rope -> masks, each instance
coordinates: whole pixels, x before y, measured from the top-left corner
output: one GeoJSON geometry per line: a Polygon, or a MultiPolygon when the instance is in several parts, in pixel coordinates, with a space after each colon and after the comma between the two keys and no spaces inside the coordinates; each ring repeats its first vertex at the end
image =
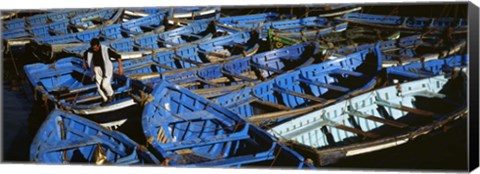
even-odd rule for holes
{"type": "Polygon", "coordinates": [[[10,55],[12,62],[14,65],[15,72],[17,77],[19,77],[19,74],[18,70],[17,65],[13,56],[13,55],[10,44],[9,45],[7,41],[7,46],[8,50],[10,53],[10,55]]]}
{"type": "MultiPolygon", "coordinates": [[[[78,97],[80,93],[78,92],[75,96],[71,103],[73,106],[75,104],[78,97]]],[[[81,80],[81,84],[83,84],[86,74],[86,72],[84,72],[81,80]]]]}
{"type": "Polygon", "coordinates": [[[276,154],[273,160],[272,159],[272,164],[271,162],[270,167],[272,167],[276,161],[282,150],[282,148],[279,148],[279,149],[276,154]]]}

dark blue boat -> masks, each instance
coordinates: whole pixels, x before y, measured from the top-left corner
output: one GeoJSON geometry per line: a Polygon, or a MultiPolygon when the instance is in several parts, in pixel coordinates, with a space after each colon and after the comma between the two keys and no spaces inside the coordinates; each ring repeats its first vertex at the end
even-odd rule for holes
{"type": "Polygon", "coordinates": [[[101,165],[101,164],[116,165],[124,165],[147,164],[157,165],[161,162],[144,147],[139,145],[125,135],[119,132],[109,130],[96,123],[76,115],[60,110],[53,110],[39,129],[30,147],[30,161],[37,163],[56,164],[68,164],[83,163],[101,165]]]}
{"type": "Polygon", "coordinates": [[[24,70],[30,82],[34,88],[36,101],[51,102],[55,108],[59,108],[70,111],[76,114],[83,115],[90,115],[110,112],[122,109],[127,107],[136,105],[135,98],[140,98],[141,93],[145,93],[143,85],[135,83],[130,83],[130,79],[123,76],[114,75],[112,79],[112,87],[114,91],[114,101],[105,105],[101,105],[102,101],[101,97],[98,93],[97,86],[91,77],[91,72],[84,69],[82,59],[73,57],[62,59],[52,64],[47,64],[37,63],[24,66],[24,70]]]}
{"type": "Polygon", "coordinates": [[[154,88],[151,94],[153,99],[145,105],[142,120],[143,129],[148,143],[157,153],[157,155],[164,157],[163,163],[171,166],[214,167],[236,167],[254,165],[259,165],[281,167],[304,168],[311,168],[312,166],[301,156],[287,147],[277,143],[275,139],[269,134],[257,127],[247,122],[236,114],[223,107],[197,95],[185,89],[165,81],[160,81],[154,88]]]}
{"type": "Polygon", "coordinates": [[[22,29],[24,30],[29,27],[47,24],[47,21],[57,21],[63,19],[68,19],[68,17],[78,16],[79,15],[87,13],[94,11],[90,9],[77,9],[79,10],[60,11],[56,12],[52,12],[44,14],[39,14],[27,17],[21,18],[16,18],[9,20],[5,21],[3,25],[5,27],[4,31],[9,31],[13,30],[22,29]]]}
{"type": "MultiPolygon", "coordinates": [[[[199,42],[211,38],[215,28],[212,24],[199,22],[183,27],[178,28],[164,32],[159,32],[164,30],[163,25],[145,33],[141,33],[145,31],[135,31],[134,27],[138,29],[144,27],[146,23],[132,23],[138,26],[129,25],[132,31],[138,35],[131,37],[125,37],[132,34],[129,30],[125,30],[122,25],[118,24],[111,25],[98,30],[89,30],[82,32],[61,36],[57,36],[35,39],[29,44],[27,46],[35,56],[45,61],[55,59],[65,54],[74,54],[78,56],[82,56],[81,54],[90,47],[88,43],[93,37],[99,37],[103,45],[109,45],[118,51],[125,52],[139,52],[138,54],[160,49],[162,47],[168,47],[177,46],[191,42],[199,42]]],[[[161,21],[157,21],[156,25],[160,25],[161,21]]]]}
{"type": "Polygon", "coordinates": [[[461,39],[451,40],[449,44],[438,45],[434,44],[441,39],[437,36],[430,36],[415,35],[411,36],[405,37],[394,40],[380,41],[375,43],[356,46],[349,46],[337,49],[327,50],[325,53],[328,59],[333,59],[361,50],[372,50],[376,48],[382,52],[377,56],[381,56],[383,68],[397,65],[407,64],[411,62],[422,61],[426,61],[434,59],[441,58],[463,52],[466,45],[466,39],[461,39]]]}
{"type": "MultiPolygon", "coordinates": [[[[294,19],[288,20],[274,21],[262,22],[264,21],[248,23],[244,22],[234,23],[227,25],[232,27],[244,30],[259,30],[260,38],[265,39],[267,38],[269,30],[273,30],[277,33],[281,33],[287,37],[297,38],[319,36],[326,33],[343,31],[347,28],[348,24],[347,22],[338,21],[338,20],[331,22],[325,18],[317,17],[308,17],[306,18],[294,19]]],[[[235,31],[235,29],[231,29],[230,31],[235,31]]]]}
{"type": "MultiPolygon", "coordinates": [[[[224,36],[201,42],[198,43],[186,44],[177,47],[167,48],[161,48],[157,50],[139,51],[129,52],[134,44],[133,39],[120,40],[117,42],[111,44],[113,49],[126,51],[128,52],[118,52],[122,55],[122,59],[132,59],[130,60],[125,60],[125,65],[129,66],[134,69],[141,68],[143,73],[163,71],[164,68],[169,70],[189,68],[211,63],[226,61],[255,54],[258,50],[259,46],[257,43],[250,41],[255,39],[255,35],[253,35],[248,32],[239,32],[231,35],[224,36]],[[150,70],[146,70],[142,67],[155,64],[154,69],[150,70]],[[137,68],[134,66],[140,66],[137,68]]],[[[67,48],[66,50],[74,51],[79,57],[82,52],[77,52],[85,50],[89,47],[85,45],[85,48],[67,48]]]]}
{"type": "MultiPolygon", "coordinates": [[[[84,13],[82,10],[70,12],[61,13],[56,16],[52,16],[60,20],[54,20],[50,23],[12,30],[2,32],[2,38],[8,40],[15,39],[19,40],[20,39],[26,40],[32,38],[38,38],[41,43],[43,37],[48,41],[55,41],[60,40],[64,41],[67,40],[71,42],[72,39],[77,39],[75,33],[77,33],[90,29],[98,28],[103,25],[104,26],[110,25],[118,20],[123,13],[123,9],[116,10],[114,9],[106,9],[102,10],[90,10],[84,13]],[[65,18],[64,14],[77,15],[72,18],[65,18]],[[55,37],[59,36],[58,38],[54,38],[50,39],[49,37],[55,37]]],[[[43,16],[43,18],[47,17],[49,20],[48,16],[43,16]]]]}
{"type": "Polygon", "coordinates": [[[318,52],[316,43],[304,43],[280,49],[260,53],[247,57],[233,60],[228,62],[203,66],[196,68],[181,70],[175,70],[163,72],[154,77],[152,73],[140,73],[132,72],[130,77],[141,80],[148,83],[154,83],[161,79],[165,80],[186,88],[198,94],[208,98],[217,97],[266,80],[293,69],[309,65],[317,61],[315,56],[318,52]]]}
{"type": "Polygon", "coordinates": [[[443,30],[451,27],[458,31],[455,32],[466,32],[467,26],[467,20],[463,19],[447,18],[436,18],[414,17],[390,16],[369,14],[356,13],[349,13],[338,19],[358,24],[366,25],[376,27],[399,29],[414,30],[419,31],[427,29],[438,29],[443,30]]]}
{"type": "Polygon", "coordinates": [[[394,80],[398,80],[402,81],[409,80],[414,80],[418,79],[431,77],[437,75],[444,74],[450,76],[459,69],[467,70],[468,66],[469,58],[468,53],[463,55],[455,55],[444,58],[434,60],[417,62],[413,62],[402,66],[397,66],[389,67],[385,70],[391,83],[394,80]]]}
{"type": "Polygon", "coordinates": [[[232,26],[238,28],[244,28],[251,27],[252,24],[257,23],[262,23],[274,21],[279,20],[283,20],[280,18],[280,14],[272,12],[266,12],[268,13],[264,13],[249,15],[233,16],[227,17],[223,17],[217,20],[217,22],[222,24],[225,25],[232,26]]]}

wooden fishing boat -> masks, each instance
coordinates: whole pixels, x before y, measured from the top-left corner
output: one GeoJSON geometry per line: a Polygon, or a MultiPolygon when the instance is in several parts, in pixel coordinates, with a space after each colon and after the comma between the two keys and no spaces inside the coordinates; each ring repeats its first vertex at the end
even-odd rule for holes
{"type": "Polygon", "coordinates": [[[53,110],[39,129],[30,147],[30,161],[37,163],[56,164],[82,164],[111,165],[124,165],[147,164],[158,165],[160,161],[144,147],[139,145],[125,135],[119,132],[109,130],[96,123],[71,113],[59,110],[53,110]]]}
{"type": "Polygon", "coordinates": [[[138,47],[146,46],[146,42],[158,37],[158,33],[164,30],[163,22],[164,14],[159,13],[136,19],[133,19],[125,23],[119,24],[108,25],[99,29],[93,29],[67,35],[47,37],[32,39],[31,43],[27,45],[28,49],[32,52],[34,56],[46,62],[51,61],[63,55],[62,51],[65,49],[70,48],[74,50],[85,51],[90,46],[89,42],[92,38],[97,37],[105,43],[118,42],[122,43],[128,40],[132,40],[131,36],[133,36],[136,41],[138,36],[138,42],[134,42],[137,44],[140,43],[138,47]]]}
{"type": "Polygon", "coordinates": [[[20,29],[25,29],[28,27],[47,24],[50,21],[57,21],[61,19],[67,19],[71,17],[83,14],[94,11],[90,9],[77,9],[75,10],[62,11],[47,13],[34,15],[32,16],[21,18],[15,18],[10,20],[6,20],[3,25],[4,27],[4,31],[20,29]]]}
{"type": "Polygon", "coordinates": [[[271,128],[269,132],[293,146],[295,150],[307,157],[312,158],[316,166],[321,166],[331,164],[348,157],[402,145],[419,137],[428,134],[461,117],[465,117],[468,111],[467,107],[466,76],[462,73],[456,76],[449,78],[442,75],[395,85],[375,90],[346,100],[340,101],[330,106],[317,110],[271,128]]]}
{"type": "MultiPolygon", "coordinates": [[[[97,86],[93,79],[90,71],[84,69],[82,59],[72,57],[61,59],[53,64],[47,64],[37,63],[23,66],[25,73],[33,87],[35,92],[35,100],[52,103],[53,107],[69,111],[81,115],[99,115],[110,112],[136,105],[134,98],[139,96],[145,92],[143,86],[136,83],[130,83],[130,79],[116,74],[112,77],[112,87],[114,91],[114,98],[113,102],[102,105],[102,99],[97,90],[97,86]]],[[[104,121],[109,122],[110,120],[104,121]]]]}
{"type": "Polygon", "coordinates": [[[263,22],[263,21],[255,23],[255,22],[248,23],[246,22],[240,22],[227,25],[232,28],[230,31],[237,31],[238,29],[245,30],[259,30],[260,38],[267,39],[269,30],[273,30],[276,33],[281,33],[286,36],[295,38],[308,37],[318,36],[324,34],[332,32],[337,32],[342,31],[346,29],[348,24],[347,22],[337,21],[337,20],[332,22],[325,18],[317,17],[306,17],[308,18],[293,19],[287,20],[275,21],[263,22]]]}
{"type": "Polygon", "coordinates": [[[379,55],[382,60],[382,67],[388,67],[398,65],[407,64],[411,62],[422,61],[426,61],[445,57],[464,52],[466,45],[466,40],[462,38],[449,41],[448,43],[438,44],[431,44],[439,42],[440,38],[436,36],[430,36],[415,35],[411,36],[405,37],[394,40],[380,41],[375,43],[342,47],[344,48],[326,50],[325,54],[327,59],[334,59],[350,53],[362,50],[371,50],[375,48],[381,51],[379,55]]]}
{"type": "Polygon", "coordinates": [[[285,73],[272,79],[238,91],[216,98],[216,102],[230,109],[253,122],[266,126],[291,117],[311,112],[342,99],[368,91],[374,87],[377,81],[376,77],[379,73],[381,69],[381,58],[375,55],[375,51],[364,50],[344,57],[312,65],[285,73]]]}
{"type": "MultiPolygon", "coordinates": [[[[96,28],[100,28],[103,26],[111,24],[119,19],[123,11],[122,9],[114,10],[116,9],[106,9],[104,10],[97,10],[92,12],[79,14],[71,19],[65,19],[42,25],[29,27],[25,29],[17,30],[20,35],[26,34],[24,38],[15,38],[17,39],[7,38],[5,42],[8,47],[20,47],[20,53],[26,53],[24,52],[32,53],[33,57],[34,57],[47,62],[52,56],[52,49],[66,46],[63,44],[57,45],[60,43],[66,43],[84,41],[87,39],[98,36],[99,32],[96,28]],[[49,43],[58,44],[52,47],[49,43]]],[[[74,45],[81,45],[83,44],[74,43],[74,45]]],[[[14,48],[9,50],[15,50],[14,48]]]]}
{"type": "Polygon", "coordinates": [[[350,22],[351,23],[373,27],[377,27],[395,29],[404,30],[421,31],[431,29],[444,30],[448,28],[452,28],[454,29],[453,33],[465,33],[467,30],[467,20],[463,19],[445,18],[436,18],[414,17],[390,16],[369,14],[356,13],[349,13],[337,19],[350,22]]]}
{"type": "Polygon", "coordinates": [[[60,35],[64,35],[77,32],[82,31],[93,28],[97,26],[93,22],[99,23],[107,25],[111,24],[119,19],[119,18],[123,12],[123,9],[117,9],[119,10],[111,9],[102,9],[104,10],[99,10],[79,15],[71,19],[65,19],[53,22],[49,24],[31,27],[27,29],[32,35],[32,37],[46,37],[60,35]]]}
{"type": "Polygon", "coordinates": [[[286,37],[294,39],[300,39],[303,41],[312,40],[316,40],[320,39],[321,36],[326,34],[333,33],[346,30],[348,23],[344,22],[335,21],[325,26],[321,26],[307,27],[304,29],[298,31],[286,32],[272,30],[272,34],[276,36],[286,37]]]}
{"type": "Polygon", "coordinates": [[[360,45],[370,43],[374,43],[378,41],[383,41],[394,40],[400,38],[400,31],[382,30],[374,28],[357,27],[353,27],[342,32],[338,32],[330,33],[320,36],[320,40],[324,42],[333,44],[333,46],[338,47],[349,45],[353,45],[355,44],[360,45]]]}
{"type": "Polygon", "coordinates": [[[278,20],[282,20],[282,19],[278,13],[271,12],[267,12],[267,13],[254,14],[250,15],[246,15],[232,16],[219,18],[217,21],[218,23],[229,26],[240,28],[251,27],[250,25],[253,23],[262,23],[274,21],[278,20]]]}
{"type": "MultiPolygon", "coordinates": [[[[40,14],[32,16],[25,18],[17,18],[12,20],[7,21],[5,26],[6,29],[2,31],[2,39],[19,39],[32,36],[32,33],[30,32],[30,28],[38,26],[47,26],[49,22],[56,22],[62,20],[68,20],[68,17],[70,17],[90,12],[94,11],[90,9],[79,9],[77,10],[71,10],[67,11],[55,12],[44,14],[40,14]]],[[[13,45],[13,43],[9,43],[13,45]]]]}
{"type": "Polygon", "coordinates": [[[290,70],[306,66],[316,62],[317,49],[317,45],[313,43],[304,43],[275,50],[259,53],[248,57],[236,59],[228,62],[215,64],[182,70],[175,70],[158,73],[156,77],[151,74],[153,73],[141,74],[133,73],[129,76],[132,78],[142,80],[149,83],[154,83],[160,79],[166,80],[173,83],[186,88],[197,94],[207,98],[217,97],[263,81],[267,80],[290,70]],[[150,77],[149,79],[144,77],[150,77]]]}
{"type": "Polygon", "coordinates": [[[198,21],[199,20],[211,18],[215,19],[218,18],[218,14],[220,13],[220,7],[172,7],[168,8],[162,7],[149,7],[147,8],[127,8],[126,14],[130,16],[146,16],[150,14],[161,12],[167,12],[168,14],[169,21],[173,21],[178,19],[182,20],[193,19],[198,21]]]}
{"type": "Polygon", "coordinates": [[[308,168],[312,166],[301,156],[287,147],[277,143],[275,139],[269,134],[263,130],[247,122],[236,114],[223,107],[197,95],[185,89],[165,81],[160,81],[154,88],[152,92],[149,96],[150,99],[145,106],[142,116],[142,126],[150,148],[153,153],[164,158],[162,164],[173,166],[208,167],[222,167],[261,166],[279,167],[302,168],[308,168]]]}
{"type": "MultiPolygon", "coordinates": [[[[254,55],[258,48],[257,43],[252,47],[245,46],[248,50],[243,50],[242,46],[232,47],[227,46],[233,42],[238,42],[233,38],[229,37],[229,38],[225,38],[223,43],[216,38],[201,44],[193,45],[188,45],[174,49],[166,49],[165,51],[155,52],[151,55],[147,55],[140,58],[123,60],[123,69],[126,75],[131,78],[143,81],[146,83],[154,83],[163,76],[171,76],[178,73],[185,75],[183,72],[192,72],[197,69],[221,62],[233,60],[254,55]],[[224,43],[229,52],[222,54],[215,53],[215,49],[220,49],[224,43]]],[[[114,61],[114,67],[117,68],[117,63],[114,61]]],[[[244,36],[238,35],[242,38],[246,38],[244,36]]],[[[247,40],[249,35],[246,35],[247,40]]]]}
{"type": "MultiPolygon", "coordinates": [[[[187,62],[196,66],[206,63],[219,62],[255,54],[258,50],[259,46],[256,42],[257,35],[255,32],[251,32],[243,31],[245,32],[232,33],[234,34],[214,38],[209,40],[198,40],[198,42],[188,43],[174,47],[140,51],[132,38],[123,39],[114,41],[109,44],[107,43],[103,43],[104,45],[108,45],[122,55],[122,59],[134,59],[147,60],[152,57],[156,57],[159,55],[171,55],[171,57],[166,57],[167,60],[161,62],[169,61],[175,59],[181,63],[183,62],[187,62]]],[[[64,49],[65,52],[79,56],[90,46],[84,46],[82,47],[73,47],[64,49]]],[[[184,69],[192,66],[186,65],[181,65],[184,69]]],[[[170,37],[173,41],[177,39],[176,37],[170,37]]],[[[210,36],[208,33],[206,37],[210,36]]],[[[168,43],[175,43],[172,41],[168,43]]]]}
{"type": "Polygon", "coordinates": [[[320,43],[321,47],[325,50],[337,48],[341,48],[353,45],[358,45],[370,43],[374,43],[379,41],[394,40],[400,37],[400,31],[392,31],[367,28],[359,27],[354,27],[340,32],[321,33],[304,35],[297,38],[293,38],[288,36],[283,33],[275,33],[272,29],[269,33],[269,40],[272,48],[278,48],[307,41],[314,41],[320,43]]]}
{"type": "Polygon", "coordinates": [[[166,17],[164,13],[160,12],[159,13],[151,14],[147,16],[139,18],[128,20],[127,22],[121,23],[121,30],[126,32],[129,36],[133,36],[141,34],[148,32],[153,32],[155,33],[160,32],[164,30],[164,24],[163,22],[166,17]]]}
{"type": "Polygon", "coordinates": [[[386,69],[387,77],[390,83],[394,82],[403,81],[407,81],[425,78],[430,77],[441,74],[452,76],[455,72],[468,69],[469,56],[466,54],[463,55],[455,55],[444,58],[427,61],[422,61],[414,62],[401,66],[393,66],[386,69]]]}

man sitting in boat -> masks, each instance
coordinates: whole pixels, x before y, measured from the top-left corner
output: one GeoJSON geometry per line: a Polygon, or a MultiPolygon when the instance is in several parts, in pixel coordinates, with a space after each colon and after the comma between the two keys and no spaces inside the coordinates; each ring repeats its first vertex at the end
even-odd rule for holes
{"type": "Polygon", "coordinates": [[[101,96],[103,100],[103,104],[108,103],[113,101],[114,92],[112,88],[111,81],[113,74],[113,64],[110,58],[115,58],[118,62],[119,69],[118,73],[122,76],[124,74],[122,64],[121,56],[106,46],[100,44],[100,40],[97,38],[93,38],[90,42],[91,47],[84,53],[83,60],[83,65],[85,69],[90,68],[92,76],[94,76],[98,88],[98,92],[101,96]]]}

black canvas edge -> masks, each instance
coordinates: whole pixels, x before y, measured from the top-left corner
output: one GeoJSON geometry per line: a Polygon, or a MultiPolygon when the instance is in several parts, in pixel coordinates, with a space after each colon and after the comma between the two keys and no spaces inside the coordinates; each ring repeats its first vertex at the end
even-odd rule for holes
{"type": "MultiPolygon", "coordinates": [[[[468,169],[470,172],[479,167],[479,123],[479,106],[479,58],[479,8],[471,2],[468,2],[468,35],[469,71],[469,92],[468,90],[469,100],[468,130],[468,163],[469,161],[468,169]]],[[[3,119],[4,115],[3,106],[3,86],[4,62],[0,62],[0,71],[2,74],[0,77],[0,96],[2,99],[0,102],[0,111],[2,112],[0,115],[1,124],[0,135],[0,143],[0,162],[4,164],[3,129],[3,119]]],[[[438,5],[446,2],[430,1],[432,2],[424,1],[420,1],[418,2],[378,2],[352,3],[349,4],[361,5],[427,5],[438,5]]],[[[276,7],[304,7],[328,4],[348,4],[350,3],[325,3],[302,4],[270,4],[276,7]]],[[[240,7],[247,8],[252,8],[270,6],[268,4],[255,5],[252,4],[248,5],[239,6],[231,5],[221,5],[221,7],[232,8],[240,7]]],[[[461,4],[466,3],[461,1],[448,1],[449,4],[461,4]]],[[[53,8],[56,9],[83,9],[71,7],[69,8],[53,8]]],[[[4,11],[11,10],[13,9],[0,9],[0,14],[4,11]]],[[[395,171],[399,172],[403,170],[391,170],[387,169],[384,171],[395,171]]],[[[39,10],[37,9],[14,9],[17,10],[39,10]]],[[[147,7],[163,7],[161,6],[144,6],[147,7]]],[[[0,56],[0,60],[4,59],[3,54],[0,56]]],[[[119,7],[103,7],[106,8],[121,8],[119,7]]],[[[2,42],[0,42],[0,47],[4,46],[2,42]]],[[[328,171],[334,171],[336,170],[329,169],[328,171]]],[[[351,169],[346,168],[347,171],[351,169]]]]}
{"type": "Polygon", "coordinates": [[[469,94],[468,92],[469,100],[468,133],[469,133],[468,146],[469,144],[468,151],[469,155],[468,156],[469,160],[468,170],[471,172],[479,166],[479,9],[476,5],[469,1],[468,10],[468,34],[469,38],[468,42],[469,60],[469,94]]]}

